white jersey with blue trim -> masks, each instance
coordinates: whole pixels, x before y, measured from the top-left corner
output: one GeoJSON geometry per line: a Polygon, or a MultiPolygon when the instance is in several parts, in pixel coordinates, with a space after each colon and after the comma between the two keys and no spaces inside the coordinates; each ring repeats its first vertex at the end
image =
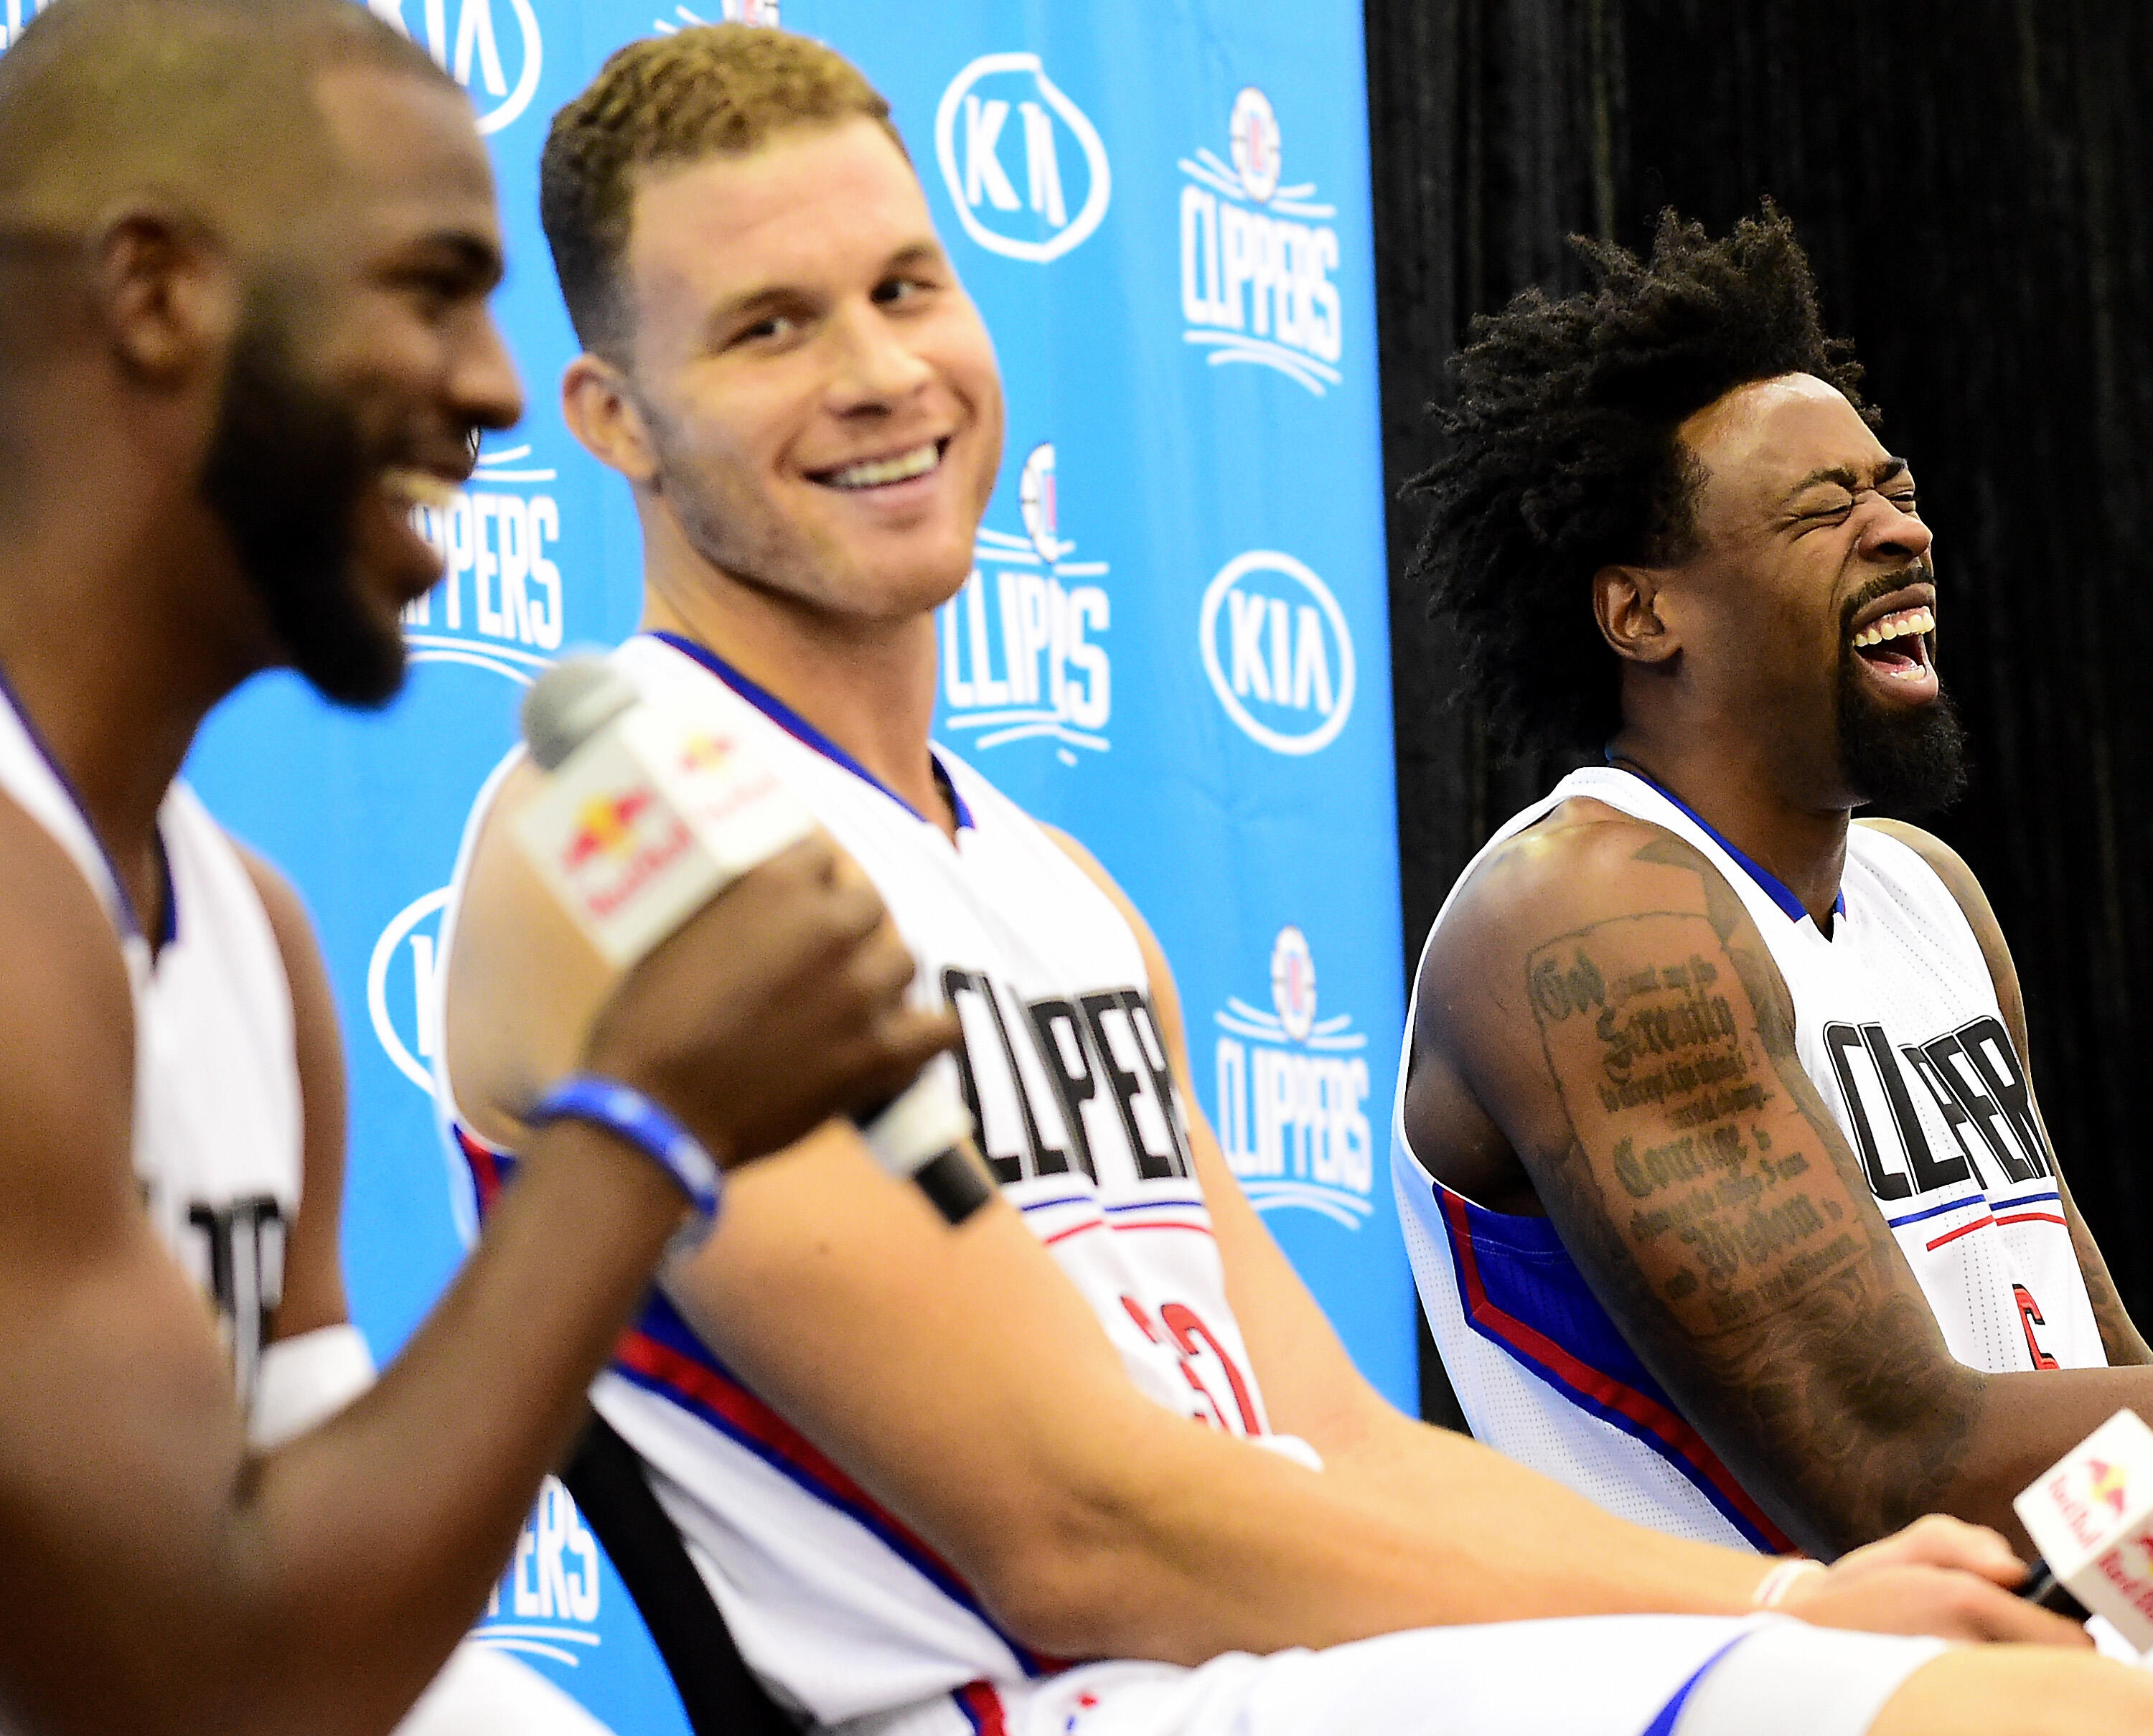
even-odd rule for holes
{"type": "MultiPolygon", "coordinates": [[[[1270,1438],[1260,1392],[1233,1314],[1136,935],[1115,904],[1043,829],[969,767],[937,751],[959,822],[954,843],[787,708],[699,646],[644,635],[613,654],[647,700],[744,746],[785,780],[872,879],[919,965],[917,995],[954,1006],[964,1030],[958,1070],[1002,1191],[1088,1302],[1137,1387],[1163,1407],[1241,1435],[1270,1438]]],[[[956,1572],[727,1368],[661,1297],[653,1303],[593,1392],[598,1410],[644,1456],[745,1657],[776,1694],[826,1726],[940,1699],[926,1714],[958,1729],[991,1683],[1020,1683],[1054,1668],[1000,1629],[956,1572]]],[[[483,1207],[507,1160],[458,1125],[457,1138],[483,1207]]],[[[481,795],[445,921],[452,926],[471,850],[490,796],[481,795]]]]}
{"type": "Polygon", "coordinates": [[[165,1245],[214,1304],[242,1406],[248,1404],[281,1291],[285,1235],[301,1190],[301,1102],[290,992],[277,941],[252,880],[233,845],[184,783],[171,786],[156,822],[167,873],[165,926],[154,956],[120,882],[65,777],[11,695],[0,688],[0,787],[59,842],[84,875],[111,920],[129,971],[135,1013],[134,1166],[147,1212],[165,1245]]]}
{"type": "MultiPolygon", "coordinates": [[[[1791,893],[1666,792],[1627,771],[1598,766],[1577,771],[1501,828],[1458,881],[1461,888],[1488,854],[1571,797],[1589,797],[1672,832],[1700,850],[1742,900],[1784,978],[1794,1009],[1797,1056],[1856,1153],[1878,1210],[1904,1251],[1954,1357],[1986,1372],[2105,1366],[2106,1358],[2061,1204],[2054,1164],[1979,944],[1956,897],[1917,853],[1873,827],[1850,827],[1839,903],[1827,936],[1791,893]]],[[[1779,1551],[1791,1546],[1648,1374],[1588,1286],[1547,1219],[1493,1213],[1443,1185],[1412,1151],[1402,1114],[1414,1016],[1409,1012],[1392,1122],[1393,1179],[1421,1299],[1453,1387],[1476,1436],[1634,1521],[1703,1540],[1779,1551]]],[[[1458,894],[1455,887],[1429,935],[1439,929],[1458,894]]]]}

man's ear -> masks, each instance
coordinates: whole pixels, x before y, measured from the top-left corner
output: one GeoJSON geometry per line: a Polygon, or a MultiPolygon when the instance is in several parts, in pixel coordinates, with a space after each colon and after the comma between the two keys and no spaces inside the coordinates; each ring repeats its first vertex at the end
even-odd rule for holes
{"type": "Polygon", "coordinates": [[[1602,637],[1620,658],[1636,664],[1655,667],[1669,662],[1681,649],[1677,635],[1662,621],[1657,608],[1661,569],[1618,564],[1599,568],[1593,578],[1594,611],[1602,637]]]}
{"type": "Polygon", "coordinates": [[[94,303],[117,359],[130,374],[152,389],[173,389],[183,385],[206,367],[219,366],[240,320],[242,291],[227,251],[212,233],[196,221],[155,206],[129,209],[108,221],[90,243],[89,283],[94,303]]]}
{"type": "Polygon", "coordinates": [[[571,432],[592,455],[636,485],[649,485],[659,471],[658,456],[641,406],[624,370],[613,362],[587,350],[570,362],[562,380],[562,415],[571,432]]]}

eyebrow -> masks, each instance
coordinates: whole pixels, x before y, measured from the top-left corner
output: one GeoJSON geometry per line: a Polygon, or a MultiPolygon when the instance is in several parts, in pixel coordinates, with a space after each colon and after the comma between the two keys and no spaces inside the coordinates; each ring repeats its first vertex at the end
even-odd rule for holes
{"type": "MultiPolygon", "coordinates": [[[[805,298],[805,292],[791,285],[772,283],[747,291],[712,308],[704,323],[706,329],[714,333],[736,324],[752,315],[796,305],[805,298]]],[[[878,276],[943,260],[947,257],[938,239],[930,237],[914,241],[898,249],[883,262],[878,276]]]]}
{"type": "Polygon", "coordinates": [[[438,230],[421,237],[414,245],[415,252],[435,251],[455,256],[458,268],[490,289],[498,285],[505,275],[506,262],[501,248],[489,239],[466,230],[438,230]]]}
{"type": "Polygon", "coordinates": [[[1910,467],[1904,457],[1887,456],[1866,479],[1853,467],[1843,465],[1824,467],[1812,472],[1799,480],[1787,491],[1784,497],[1790,500],[1814,485],[1830,483],[1845,488],[1850,493],[1859,493],[1868,488],[1879,487],[1908,473],[1910,467]]]}

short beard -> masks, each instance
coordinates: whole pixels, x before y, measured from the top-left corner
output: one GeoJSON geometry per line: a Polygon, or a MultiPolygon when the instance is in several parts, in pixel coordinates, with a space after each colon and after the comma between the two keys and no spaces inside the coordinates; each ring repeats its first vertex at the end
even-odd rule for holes
{"type": "Polygon", "coordinates": [[[398,691],[405,677],[405,657],[400,631],[384,631],[355,593],[352,517],[373,471],[349,408],[305,380],[294,359],[290,323],[267,288],[252,293],[234,341],[214,435],[200,476],[201,493],[230,535],[240,563],[291,666],[327,699],[344,705],[378,708],[398,691]]]}
{"type": "Polygon", "coordinates": [[[1855,665],[1856,655],[1849,642],[1842,652],[1837,699],[1838,727],[1842,774],[1862,805],[1883,809],[1897,817],[1913,818],[1936,812],[1956,801],[1967,787],[1966,736],[1948,697],[1940,688],[1935,700],[1911,710],[1887,709],[1866,690],[1855,665]]]}

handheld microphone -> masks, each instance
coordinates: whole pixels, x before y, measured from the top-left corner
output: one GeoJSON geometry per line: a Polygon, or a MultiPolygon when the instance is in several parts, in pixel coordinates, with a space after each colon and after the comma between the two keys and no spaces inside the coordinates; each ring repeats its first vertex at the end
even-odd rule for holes
{"type": "MultiPolygon", "coordinates": [[[[533,761],[547,775],[546,786],[514,822],[515,837],[540,878],[608,964],[624,971],[740,876],[817,828],[807,806],[741,742],[646,703],[626,675],[604,658],[583,653],[562,659],[534,684],[522,708],[522,731],[533,761]]],[[[968,1148],[974,1129],[948,1056],[938,1056],[900,1096],[859,1121],[868,1148],[888,1173],[914,1180],[950,1224],[960,1224],[991,1196],[991,1187],[968,1148]]]]}
{"type": "Polygon", "coordinates": [[[2015,1499],[2013,1507],[2041,1555],[2022,1595],[2069,1614],[2055,1599],[2059,1595],[2074,1599],[2084,1611],[2105,1617],[2128,1644],[2141,1653],[2153,1649],[2153,1431],[2127,1408],[2113,1417],[2015,1499]]]}

